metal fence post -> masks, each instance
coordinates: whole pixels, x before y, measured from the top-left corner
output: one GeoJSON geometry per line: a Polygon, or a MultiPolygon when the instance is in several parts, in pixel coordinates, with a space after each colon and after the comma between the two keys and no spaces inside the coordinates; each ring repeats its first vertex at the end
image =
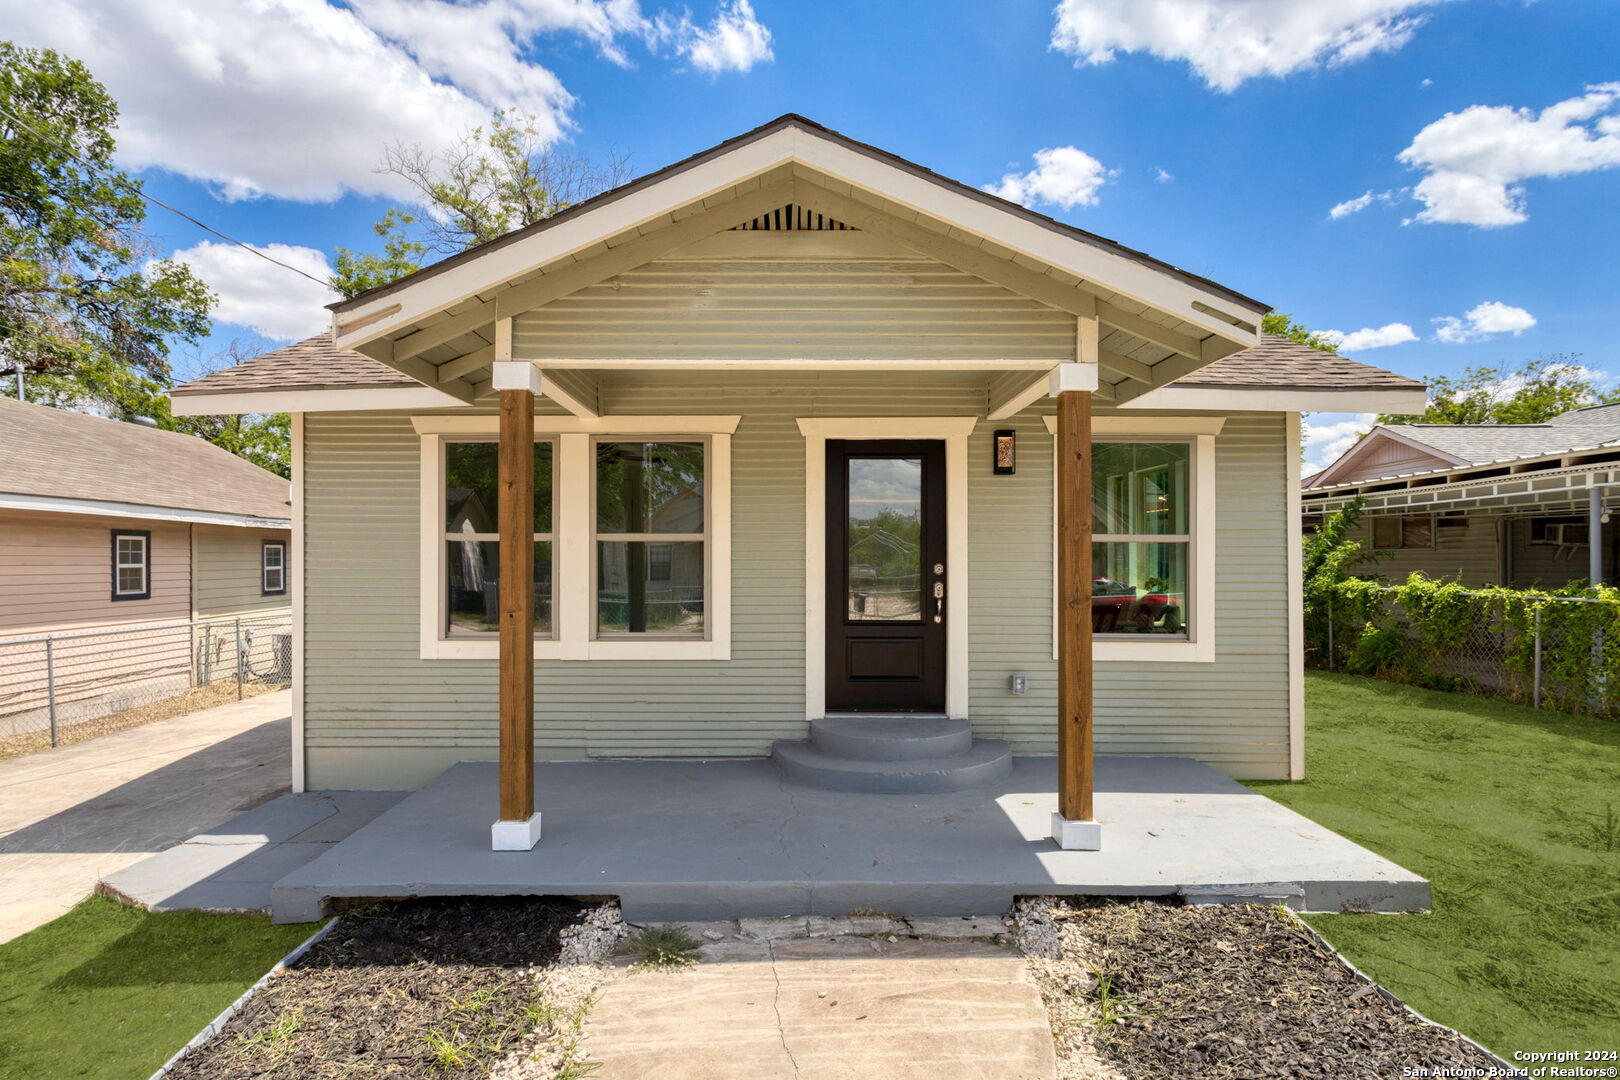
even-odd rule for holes
{"type": "Polygon", "coordinates": [[[48,635],[45,640],[45,647],[50,743],[55,748],[58,744],[58,724],[57,705],[55,689],[53,640],[48,635]]]}
{"type": "Polygon", "coordinates": [[[238,695],[238,700],[242,700],[244,696],[243,683],[243,666],[242,643],[241,621],[239,617],[234,620],[235,630],[236,676],[238,695]]]}
{"type": "Polygon", "coordinates": [[[1334,628],[1333,595],[1330,591],[1327,597],[1327,670],[1333,670],[1335,661],[1334,642],[1334,628]]]}
{"type": "Polygon", "coordinates": [[[1542,609],[1539,604],[1535,609],[1533,623],[1533,647],[1534,655],[1533,678],[1533,708],[1540,709],[1542,690],[1542,609]]]}

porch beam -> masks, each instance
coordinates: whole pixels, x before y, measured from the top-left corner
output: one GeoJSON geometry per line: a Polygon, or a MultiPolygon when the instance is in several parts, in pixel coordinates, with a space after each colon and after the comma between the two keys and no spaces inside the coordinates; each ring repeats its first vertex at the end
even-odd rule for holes
{"type": "Polygon", "coordinates": [[[440,383],[449,382],[475,372],[484,367],[492,365],[495,361],[495,346],[490,344],[456,359],[447,362],[438,366],[437,377],[440,383]]]}
{"type": "Polygon", "coordinates": [[[466,310],[459,312],[440,322],[403,336],[394,341],[394,357],[396,361],[412,357],[488,325],[496,317],[494,302],[478,300],[466,310]]]}
{"type": "MultiPolygon", "coordinates": [[[[1092,404],[1090,391],[1060,388],[1056,394],[1058,591],[1058,809],[1052,820],[1052,837],[1062,849],[1095,851],[1101,847],[1100,827],[1095,820],[1093,802],[1093,693],[1091,565],[1092,445],[1092,404]]],[[[1054,373],[1054,387],[1059,386],[1059,374],[1054,373]]]]}
{"type": "Polygon", "coordinates": [[[556,403],[575,416],[585,418],[596,418],[601,416],[599,389],[597,381],[586,373],[575,370],[548,369],[540,373],[541,394],[556,403]]]}
{"type": "Polygon", "coordinates": [[[1182,356],[1178,354],[1150,366],[1150,381],[1116,385],[1115,404],[1123,404],[1193,373],[1207,365],[1200,359],[1182,356]]]}
{"type": "Polygon", "coordinates": [[[500,397],[498,438],[499,632],[498,673],[499,687],[499,815],[492,828],[492,848],[498,851],[530,851],[540,838],[540,814],[535,811],[533,792],[533,701],[534,567],[533,520],[534,400],[540,379],[529,364],[497,363],[492,381],[500,397]]]}
{"type": "Polygon", "coordinates": [[[1106,301],[1098,301],[1098,315],[1101,321],[1117,329],[1183,355],[1194,358],[1202,358],[1202,341],[1151,321],[1143,316],[1130,313],[1106,301]]]}

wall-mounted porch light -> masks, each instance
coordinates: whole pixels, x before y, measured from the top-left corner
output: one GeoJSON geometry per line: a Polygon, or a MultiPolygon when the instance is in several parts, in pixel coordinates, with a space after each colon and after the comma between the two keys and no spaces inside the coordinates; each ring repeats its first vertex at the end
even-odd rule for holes
{"type": "Polygon", "coordinates": [[[1011,429],[1004,429],[993,432],[993,474],[998,475],[1011,475],[1015,473],[1016,465],[1016,432],[1011,429]]]}

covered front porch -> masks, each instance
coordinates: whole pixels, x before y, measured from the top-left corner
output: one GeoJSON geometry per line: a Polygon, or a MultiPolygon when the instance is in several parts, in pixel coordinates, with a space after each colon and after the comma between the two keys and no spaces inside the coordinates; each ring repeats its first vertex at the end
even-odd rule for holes
{"type": "Polygon", "coordinates": [[[461,762],[274,886],[270,897],[278,921],[314,920],[327,901],[359,897],[549,894],[618,896],[630,921],[706,920],[791,915],[842,915],[866,908],[908,916],[1000,914],[1020,895],[1182,896],[1190,902],[1282,903],[1312,911],[1409,911],[1430,906],[1427,881],[1189,758],[1108,757],[1097,759],[1095,809],[1109,839],[1103,851],[1059,851],[1050,840],[1051,816],[1057,808],[1058,763],[1052,757],[1017,757],[1006,780],[966,791],[902,796],[821,790],[787,780],[768,760],[549,762],[535,766],[533,789],[543,792],[548,815],[545,841],[530,852],[493,852],[488,849],[489,794],[498,770],[494,763],[461,762]]]}

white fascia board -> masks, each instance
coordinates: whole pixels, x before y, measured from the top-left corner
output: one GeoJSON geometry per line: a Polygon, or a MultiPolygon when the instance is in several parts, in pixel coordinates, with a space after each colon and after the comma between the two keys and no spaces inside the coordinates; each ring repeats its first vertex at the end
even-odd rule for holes
{"type": "Polygon", "coordinates": [[[1145,393],[1124,403],[1121,407],[1127,409],[1199,409],[1233,411],[1290,412],[1346,412],[1421,413],[1427,405],[1425,391],[1401,389],[1325,389],[1291,388],[1262,389],[1199,387],[1179,387],[1172,384],[1145,393]]]}
{"type": "Polygon", "coordinates": [[[227,513],[103,501],[21,494],[0,494],[0,509],[25,510],[153,520],[266,529],[291,529],[291,519],[267,518],[227,513]]]}
{"type": "Polygon", "coordinates": [[[805,129],[789,126],[622,196],[598,208],[558,222],[525,239],[506,244],[380,296],[368,304],[342,312],[333,320],[355,329],[334,334],[338,348],[356,348],[541,268],[783,165],[798,164],[897,203],[1097,284],[1245,347],[1259,344],[1259,332],[1247,332],[1192,306],[1200,303],[1257,327],[1263,312],[1242,307],[1223,293],[1209,290],[1122,254],[1076,238],[805,129]]]}
{"type": "MultiPolygon", "coordinates": [[[[619,414],[593,418],[573,416],[537,415],[534,420],[535,432],[543,434],[587,434],[732,435],[740,423],[741,415],[655,415],[619,414]]],[[[499,433],[499,415],[468,414],[464,415],[414,416],[410,418],[417,435],[478,435],[499,433]]]]}
{"type": "MultiPolygon", "coordinates": [[[[1161,435],[1217,436],[1223,430],[1226,420],[1225,416],[1156,416],[1152,417],[1108,416],[1093,416],[1092,427],[1094,435],[1161,435]]],[[[1056,434],[1057,420],[1056,415],[1046,415],[1041,418],[1049,434],[1056,434]]]]}
{"type": "Polygon", "coordinates": [[[426,386],[274,391],[249,391],[171,396],[171,412],[176,416],[322,412],[331,411],[369,411],[430,408],[464,408],[466,402],[426,386]]]}

